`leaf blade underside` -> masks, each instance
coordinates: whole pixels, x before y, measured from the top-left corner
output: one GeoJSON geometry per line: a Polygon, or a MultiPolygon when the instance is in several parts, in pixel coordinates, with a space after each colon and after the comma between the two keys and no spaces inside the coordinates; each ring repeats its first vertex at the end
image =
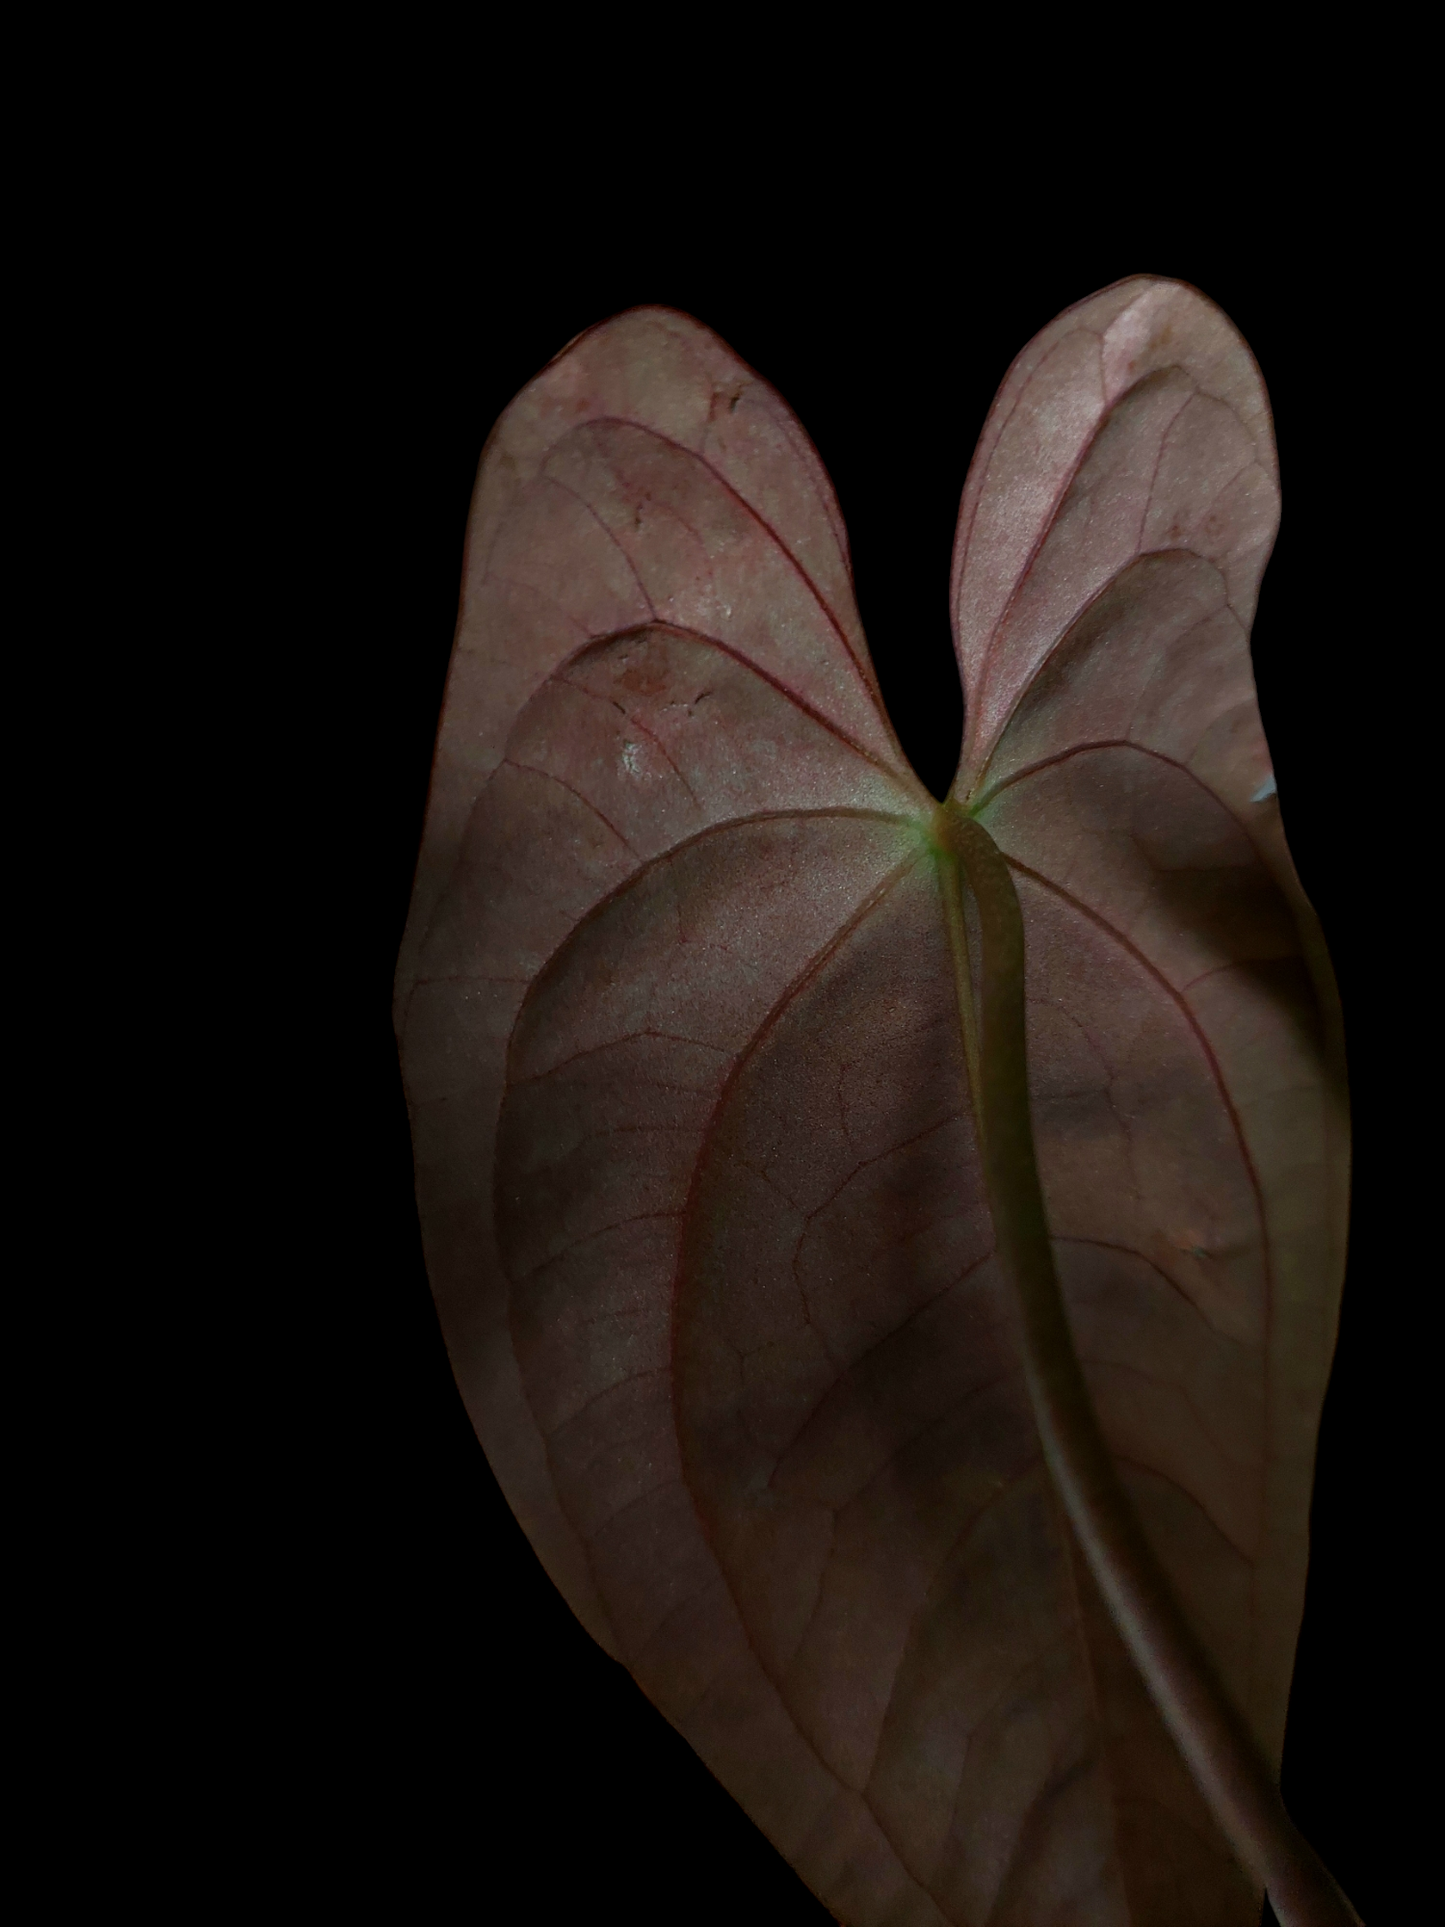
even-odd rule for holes
{"type": "MultiPolygon", "coordinates": [[[[489,440],[472,508],[462,606],[397,1001],[429,1269],[459,1386],[507,1496],[562,1592],[840,1918],[862,1923],[1222,1922],[1257,1918],[1258,1900],[1209,1819],[1076,1554],[1044,1471],[1022,1374],[1017,1312],[998,1267],[958,1023],[932,811],[883,715],[852,600],[842,523],[823,469],[782,401],[705,330],[678,314],[642,309],[584,334],[517,399],[489,440]]],[[[1339,1206],[1320,1167],[1340,1136],[1311,933],[1271,802],[1251,803],[1268,769],[1248,669],[1247,620],[1273,530],[1273,458],[1262,386],[1234,330],[1192,290],[1140,279],[1071,309],[1015,363],[980,442],[961,511],[954,598],[970,725],[956,791],[1011,861],[1026,925],[1033,1122],[1064,1296],[1102,1424],[1151,1543],[1267,1757],[1277,1762],[1303,1579],[1309,1468],[1338,1295],[1339,1206]]]]}

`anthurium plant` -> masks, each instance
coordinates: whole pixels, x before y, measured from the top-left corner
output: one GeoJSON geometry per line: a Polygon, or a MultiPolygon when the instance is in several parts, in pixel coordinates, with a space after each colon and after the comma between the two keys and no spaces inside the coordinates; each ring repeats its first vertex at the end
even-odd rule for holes
{"type": "Polygon", "coordinates": [[[500,1484],[557,1587],[838,1918],[852,1927],[1254,1927],[1265,1891],[1286,1927],[1357,1918],[1282,1807],[1275,1784],[1306,1571],[1311,1470],[1343,1279],[1348,1149],[1340,1017],[1328,957],[1287,851],[1251,674],[1248,629],[1278,520],[1277,464],[1261,374],[1228,318],[1189,286],[1141,276],[1067,309],[1018,355],[988,416],[961,501],[950,595],[967,724],[956,781],[939,802],[899,750],[855,611],[845,530],[827,474],[783,399],[695,319],[662,308],[631,310],[573,340],[511,404],[487,443],[472,505],[460,612],[396,1001],[428,1267],[458,1384],[500,1484]]]}

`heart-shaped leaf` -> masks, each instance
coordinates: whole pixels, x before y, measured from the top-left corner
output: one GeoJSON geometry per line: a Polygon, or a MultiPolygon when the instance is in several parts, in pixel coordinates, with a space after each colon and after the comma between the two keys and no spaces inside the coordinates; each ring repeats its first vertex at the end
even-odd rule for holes
{"type": "Polygon", "coordinates": [[[1276,469],[1263,383],[1229,321],[1190,288],[1141,277],[1069,309],[1018,357],[987,421],[962,500],[952,596],[968,728],[952,799],[940,810],[907,766],[882,706],[853,603],[843,523],[822,465],[782,400],[694,320],[652,308],[581,335],[511,404],[485,449],[469,530],[461,611],[397,996],[428,1265],[458,1383],[506,1495],[565,1597],[841,1919],[861,1927],[1255,1922],[1268,1857],[1250,1859],[1174,1690],[1071,1478],[1071,1420],[1051,1435],[1049,1303],[1063,1376],[1078,1369],[1079,1437],[1102,1435],[1103,1516],[1124,1518],[1250,1746],[1276,1767],[1303,1593],[1311,1465],[1342,1280],[1347,1144],[1337,1009],[1327,960],[1286,851],[1249,668],[1248,624],[1277,521],[1276,469]],[[1013,1230],[1042,1188],[1039,1316],[1013,1230]]]}

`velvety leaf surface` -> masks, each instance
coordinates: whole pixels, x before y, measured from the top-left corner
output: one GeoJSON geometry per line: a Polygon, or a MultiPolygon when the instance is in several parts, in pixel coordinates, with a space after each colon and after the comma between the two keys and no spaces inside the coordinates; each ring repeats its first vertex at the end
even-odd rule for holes
{"type": "MultiPolygon", "coordinates": [[[[397,998],[428,1264],[459,1385],[506,1495],[569,1601],[843,1921],[864,1924],[1246,1923],[1259,1912],[1110,1623],[1050,1488],[1021,1371],[1018,1316],[995,1256],[926,796],[883,715],[853,603],[841,517],[816,455],[782,401],[695,321],[642,309],[583,334],[510,407],[486,448],[469,528],[463,601],[397,998]]],[[[1192,289],[1140,278],[1069,310],[1018,358],[985,428],[962,501],[953,598],[969,725],[956,793],[1008,857],[1026,919],[1031,1098],[1044,1190],[1069,1315],[1102,1423],[1148,1536],[1235,1700],[1276,1762],[1303,1590],[1310,1469],[1343,1264],[1344,1132],[1329,972],[1283,845],[1250,674],[1246,633],[1278,510],[1268,412],[1257,370],[1230,324],[1192,289]]]]}

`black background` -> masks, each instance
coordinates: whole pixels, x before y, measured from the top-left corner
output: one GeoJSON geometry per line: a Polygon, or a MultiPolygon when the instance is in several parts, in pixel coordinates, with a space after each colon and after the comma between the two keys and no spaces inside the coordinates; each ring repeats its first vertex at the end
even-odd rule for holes
{"type": "Polygon", "coordinates": [[[1358,1147],[1351,1270],[1320,1448],[1311,1576],[1283,1769],[1285,1798],[1372,1926],[1400,1917],[1421,1848],[1405,1819],[1415,1767],[1420,1501],[1405,1479],[1414,1417],[1401,1379],[1424,1281],[1417,1213],[1403,1204],[1399,1105],[1407,1043],[1401,991],[1415,934],[1391,895],[1392,755],[1366,714],[1373,670],[1408,657],[1409,635],[1377,565],[1392,484],[1371,423],[1371,373],[1389,365],[1391,322],[1359,282],[1281,217],[1139,220],[969,234],[942,217],[921,226],[878,197],[826,227],[712,223],[570,198],[500,222],[491,196],[379,173],[364,191],[318,190],[301,245],[265,301],[260,327],[286,363],[286,401],[271,414],[272,546],[287,576],[251,669],[274,739],[253,779],[278,808],[285,1087],[272,1095],[279,1248],[251,1292],[259,1330],[276,1332],[259,1429],[280,1447],[255,1489],[254,1673],[234,1717],[266,1728],[268,1765],[253,1793],[252,1871],[276,1860],[320,1902],[413,1919],[824,1922],[824,1911],[552,1590],[500,1496],[455,1392],[426,1288],[389,1004],[455,615],[463,530],[483,438],[510,399],[575,333],[614,311],[657,300],[697,315],[782,392],[816,443],[843,502],[865,626],[899,735],[931,788],[947,787],[962,715],[946,617],[952,525],[975,438],[1009,360],[1062,307],[1127,274],[1146,270],[1192,281],[1228,312],[1260,360],[1275,410],[1286,506],[1254,633],[1257,678],[1290,842],[1335,956],[1346,1016],[1358,1147]]]}

